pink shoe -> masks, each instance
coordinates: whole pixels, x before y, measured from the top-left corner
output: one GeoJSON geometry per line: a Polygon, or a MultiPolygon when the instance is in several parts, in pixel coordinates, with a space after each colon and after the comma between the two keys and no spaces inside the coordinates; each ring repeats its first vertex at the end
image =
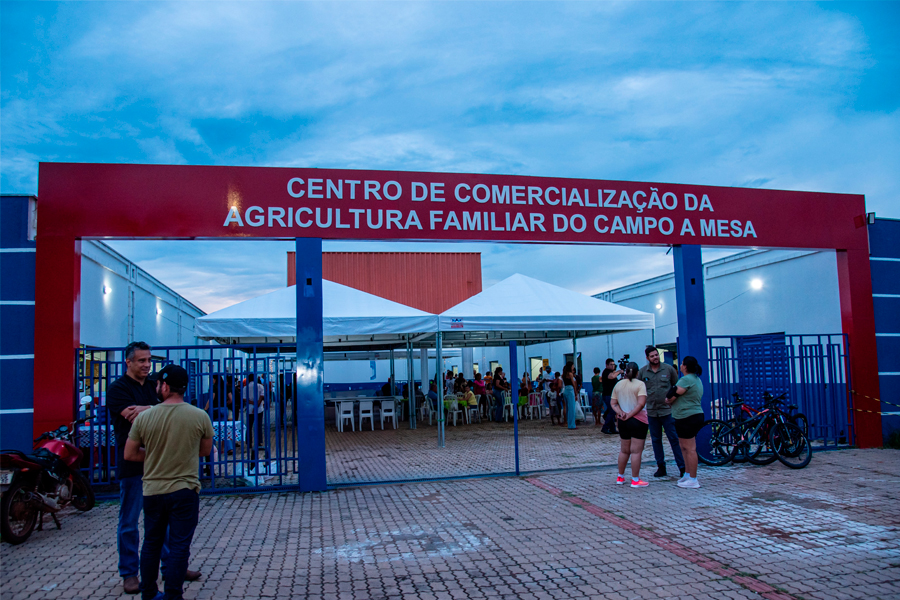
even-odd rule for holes
{"type": "Polygon", "coordinates": [[[625,482],[625,478],[622,476],[617,476],[616,482],[616,485],[623,485],[625,482]]]}
{"type": "Polygon", "coordinates": [[[639,478],[636,482],[632,479],[631,483],[631,487],[645,487],[649,486],[649,483],[640,479],[639,478]]]}

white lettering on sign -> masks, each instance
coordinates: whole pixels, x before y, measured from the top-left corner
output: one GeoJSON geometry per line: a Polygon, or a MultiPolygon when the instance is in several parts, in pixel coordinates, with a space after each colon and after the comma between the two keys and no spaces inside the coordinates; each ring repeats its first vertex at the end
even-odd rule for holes
{"type": "MultiPolygon", "coordinates": [[[[290,229],[295,227],[303,229],[371,231],[395,231],[424,230],[465,233],[482,232],[490,239],[492,232],[501,232],[514,239],[524,239],[525,234],[565,234],[566,240],[576,240],[582,236],[587,241],[673,237],[672,243],[678,243],[677,238],[709,239],[758,238],[757,232],[751,220],[739,218],[710,218],[716,211],[708,193],[684,191],[684,186],[676,193],[661,187],[643,187],[639,184],[629,185],[627,189],[585,188],[576,184],[563,186],[483,182],[411,181],[380,179],[376,177],[360,180],[324,177],[292,177],[286,180],[287,202],[282,205],[241,207],[239,201],[229,200],[223,226],[233,230],[248,228],[290,229]],[[441,203],[445,210],[429,210],[424,222],[409,204],[419,202],[441,203]],[[368,208],[360,203],[395,202],[396,210],[368,208]],[[689,213],[698,213],[704,217],[692,219],[689,213]],[[478,210],[460,210],[467,207],[478,210]]],[[[547,240],[546,235],[534,239],[547,240]]]]}

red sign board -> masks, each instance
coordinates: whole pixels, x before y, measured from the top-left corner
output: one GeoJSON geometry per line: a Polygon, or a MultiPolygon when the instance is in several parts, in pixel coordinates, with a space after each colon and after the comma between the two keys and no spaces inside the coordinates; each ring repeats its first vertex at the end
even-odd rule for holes
{"type": "Polygon", "coordinates": [[[41,163],[38,195],[42,209],[38,233],[83,237],[147,237],[184,238],[225,237],[359,239],[483,240],[508,242],[587,243],[825,248],[860,248],[866,245],[865,230],[857,232],[853,221],[865,217],[864,196],[854,195],[654,183],[519,176],[321,169],[145,165],[41,163]]]}

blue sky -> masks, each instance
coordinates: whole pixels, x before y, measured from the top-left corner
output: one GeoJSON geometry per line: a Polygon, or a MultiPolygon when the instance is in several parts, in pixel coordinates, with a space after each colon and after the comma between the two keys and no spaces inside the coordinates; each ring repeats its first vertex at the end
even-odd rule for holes
{"type": "MultiPolygon", "coordinates": [[[[0,51],[0,192],[36,193],[38,161],[60,161],[289,166],[505,173],[861,193],[877,215],[900,219],[900,41],[900,3],[416,3],[2,2],[0,51]]],[[[113,242],[116,248],[207,311],[284,285],[286,242],[113,242]]],[[[666,272],[672,268],[664,248],[402,244],[401,249],[481,250],[486,284],[518,271],[583,292],[595,292],[666,272]]],[[[360,250],[396,249],[394,244],[329,243],[325,249],[360,250]]]]}

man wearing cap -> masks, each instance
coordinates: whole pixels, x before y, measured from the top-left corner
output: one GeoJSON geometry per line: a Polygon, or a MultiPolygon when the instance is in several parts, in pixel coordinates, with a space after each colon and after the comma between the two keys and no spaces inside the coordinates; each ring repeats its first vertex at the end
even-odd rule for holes
{"type": "MultiPolygon", "coordinates": [[[[124,455],[125,444],[133,423],[137,416],[159,402],[157,397],[155,377],[149,376],[151,366],[151,347],[142,340],[129,343],[124,350],[127,373],[109,385],[106,395],[106,406],[112,416],[117,445],[117,479],[119,483],[120,504],[117,531],[117,544],[119,556],[119,572],[123,580],[124,592],[136,595],[140,590],[139,574],[140,562],[140,542],[138,522],[142,507],[142,487],[143,463],[125,460],[124,455]]],[[[199,579],[201,572],[188,570],[186,577],[191,581],[199,579]]],[[[167,562],[164,550],[163,563],[167,562]]]]}
{"type": "Polygon", "coordinates": [[[199,457],[209,455],[213,445],[213,428],[207,412],[184,402],[183,396],[188,386],[189,378],[185,368],[170,363],[156,374],[156,391],[161,403],[139,414],[132,425],[124,451],[125,459],[144,463],[143,492],[144,518],[144,539],[140,560],[142,600],[181,600],[192,538],[199,518],[199,457]],[[168,542],[168,555],[165,573],[165,593],[159,593],[156,581],[164,542],[168,542]]]}

